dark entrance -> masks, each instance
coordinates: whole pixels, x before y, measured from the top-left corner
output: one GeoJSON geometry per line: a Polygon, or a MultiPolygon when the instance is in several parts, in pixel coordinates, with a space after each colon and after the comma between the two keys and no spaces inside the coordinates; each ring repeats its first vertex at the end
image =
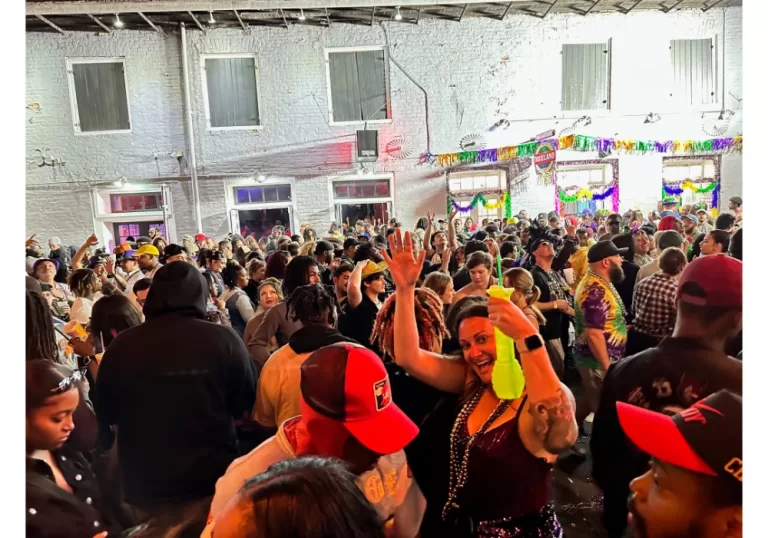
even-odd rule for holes
{"type": "Polygon", "coordinates": [[[127,237],[132,236],[134,240],[141,236],[148,236],[150,227],[159,229],[162,237],[167,237],[165,225],[163,222],[156,222],[148,221],[146,222],[124,223],[114,223],[113,228],[114,236],[119,244],[125,243],[127,237]]]}
{"type": "Polygon", "coordinates": [[[273,209],[262,209],[238,210],[239,224],[240,233],[244,238],[252,234],[256,239],[269,236],[273,227],[277,225],[284,225],[286,235],[290,235],[294,232],[291,229],[291,217],[289,208],[277,208],[273,209]]]}

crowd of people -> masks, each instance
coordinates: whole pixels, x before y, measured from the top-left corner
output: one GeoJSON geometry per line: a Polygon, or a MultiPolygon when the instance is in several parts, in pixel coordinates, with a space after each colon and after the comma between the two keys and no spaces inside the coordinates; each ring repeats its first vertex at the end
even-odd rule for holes
{"type": "Polygon", "coordinates": [[[733,196],[722,213],[665,199],[651,212],[518,215],[474,222],[455,211],[439,220],[432,212],[412,226],[364,220],[319,231],[305,222],[295,236],[276,225],[268,238],[187,236],[172,244],[155,229],[106,251],[92,235],[81,246],[65,247],[58,237],[50,237],[45,251],[33,235],[26,243],[27,531],[30,537],[88,538],[109,536],[206,537],[435,537],[558,538],[565,535],[551,492],[552,469],[559,458],[591,459],[592,475],[604,494],[603,524],[608,537],[623,537],[629,524],[637,537],[740,537],[742,533],[741,353],[743,200],[733,196]],[[501,399],[494,388],[498,338],[510,337],[526,383],[518,399],[501,399]],[[510,290],[509,301],[487,295],[494,284],[510,290]]]}

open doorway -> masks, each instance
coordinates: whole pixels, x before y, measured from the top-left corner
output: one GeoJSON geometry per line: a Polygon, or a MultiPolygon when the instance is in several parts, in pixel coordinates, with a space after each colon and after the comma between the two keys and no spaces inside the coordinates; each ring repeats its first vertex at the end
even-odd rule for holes
{"type": "Polygon", "coordinates": [[[347,223],[352,227],[359,220],[373,223],[375,218],[376,221],[385,223],[389,220],[390,211],[389,202],[382,203],[336,204],[336,214],[340,224],[347,223]]]}
{"type": "Polygon", "coordinates": [[[147,222],[117,223],[113,224],[114,237],[117,238],[119,245],[125,243],[127,238],[132,236],[135,241],[140,236],[148,236],[150,227],[160,230],[160,236],[167,238],[165,223],[159,222],[145,221],[147,222]]]}
{"type": "Polygon", "coordinates": [[[239,221],[239,232],[244,237],[251,235],[257,239],[269,236],[273,227],[279,225],[284,226],[286,235],[292,236],[290,208],[272,208],[270,209],[259,209],[237,210],[239,221]]]}

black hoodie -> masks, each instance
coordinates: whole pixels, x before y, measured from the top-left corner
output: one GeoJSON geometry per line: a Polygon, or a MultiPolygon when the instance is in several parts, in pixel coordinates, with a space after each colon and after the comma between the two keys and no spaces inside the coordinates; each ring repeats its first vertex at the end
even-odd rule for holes
{"type": "Polygon", "coordinates": [[[183,502],[214,494],[215,483],[238,453],[234,419],[250,412],[255,400],[255,371],[243,342],[231,328],[204,321],[208,286],[200,272],[189,263],[168,264],[156,273],[144,307],[145,323],[120,333],[108,348],[102,360],[95,392],[96,409],[101,427],[116,425],[119,459],[124,479],[126,501],[139,506],[183,502]]]}

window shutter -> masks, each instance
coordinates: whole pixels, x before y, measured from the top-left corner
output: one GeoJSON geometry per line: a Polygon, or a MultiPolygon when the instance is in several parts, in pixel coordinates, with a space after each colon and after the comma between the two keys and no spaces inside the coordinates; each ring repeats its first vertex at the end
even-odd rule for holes
{"type": "Polygon", "coordinates": [[[210,126],[214,128],[221,127],[236,127],[259,126],[260,120],[258,102],[255,58],[205,58],[205,66],[208,96],[210,126]]]}
{"type": "Polygon", "coordinates": [[[77,120],[80,132],[93,132],[130,130],[130,125],[123,62],[107,62],[103,63],[72,63],[72,70],[78,114],[77,120]]]}
{"type": "Polygon", "coordinates": [[[578,44],[574,45],[563,45],[562,54],[562,110],[595,110],[608,109],[609,80],[608,80],[610,53],[608,44],[578,44]]]}
{"type": "Polygon", "coordinates": [[[707,105],[717,103],[713,57],[714,53],[713,39],[678,40],[671,40],[670,49],[673,77],[673,85],[670,96],[679,103],[694,106],[707,105]]]}

